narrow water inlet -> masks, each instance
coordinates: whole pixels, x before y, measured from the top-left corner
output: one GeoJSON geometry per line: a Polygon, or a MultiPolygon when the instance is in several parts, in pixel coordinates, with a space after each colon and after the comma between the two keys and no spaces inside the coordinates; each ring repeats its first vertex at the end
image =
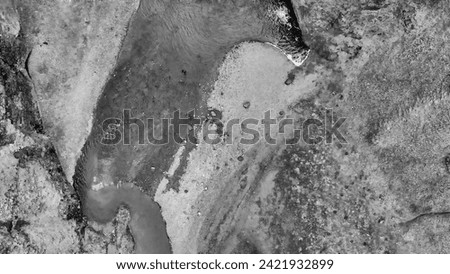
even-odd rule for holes
{"type": "Polygon", "coordinates": [[[131,221],[130,225],[135,244],[135,253],[142,254],[164,254],[171,253],[171,246],[166,231],[165,223],[161,215],[160,209],[159,205],[146,195],[136,188],[131,186],[123,186],[121,187],[110,186],[97,190],[88,190],[86,194],[84,209],[88,218],[101,223],[106,223],[110,221],[115,217],[118,210],[121,205],[126,205],[129,209],[131,213],[131,221]]]}

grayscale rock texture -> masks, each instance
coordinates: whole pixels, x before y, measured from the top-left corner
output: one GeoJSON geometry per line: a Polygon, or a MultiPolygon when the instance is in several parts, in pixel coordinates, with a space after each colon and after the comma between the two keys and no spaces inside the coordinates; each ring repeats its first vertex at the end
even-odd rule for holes
{"type": "MultiPolygon", "coordinates": [[[[174,253],[450,253],[450,118],[449,114],[450,74],[450,0],[405,1],[365,0],[292,0],[305,43],[311,48],[308,58],[298,69],[274,48],[254,43],[244,43],[229,53],[218,70],[218,77],[206,97],[208,106],[220,110],[225,118],[261,116],[268,108],[291,116],[299,123],[312,115],[323,117],[326,108],[347,119],[342,129],[348,142],[309,146],[303,144],[270,146],[260,142],[254,146],[200,144],[185,155],[173,155],[171,170],[178,174],[175,182],[163,177],[153,197],[160,205],[174,253]]],[[[138,1],[10,1],[0,2],[0,253],[133,253],[135,244],[129,228],[130,211],[122,206],[112,222],[101,224],[86,220],[71,181],[77,158],[90,130],[95,103],[114,66],[128,23],[138,6],[138,1]]]]}

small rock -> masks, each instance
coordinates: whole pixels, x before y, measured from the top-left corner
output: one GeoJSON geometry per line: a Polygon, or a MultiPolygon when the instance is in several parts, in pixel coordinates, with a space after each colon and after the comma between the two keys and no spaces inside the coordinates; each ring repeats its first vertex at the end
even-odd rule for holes
{"type": "Polygon", "coordinates": [[[246,101],[243,103],[243,107],[246,109],[248,109],[250,106],[250,102],[248,101],[246,101]]]}

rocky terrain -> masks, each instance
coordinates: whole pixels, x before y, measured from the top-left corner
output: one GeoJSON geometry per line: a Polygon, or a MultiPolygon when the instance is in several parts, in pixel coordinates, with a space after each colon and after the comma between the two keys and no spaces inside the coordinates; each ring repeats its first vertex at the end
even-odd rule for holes
{"type": "Polygon", "coordinates": [[[107,224],[96,224],[85,219],[80,209],[80,201],[66,176],[52,140],[44,129],[44,125],[37,107],[35,85],[31,79],[28,60],[34,44],[25,36],[33,34],[24,28],[30,18],[26,13],[29,5],[16,5],[8,1],[0,3],[0,114],[1,118],[0,125],[0,253],[131,253],[134,249],[134,243],[128,227],[130,216],[127,208],[121,208],[112,222],[107,224]]]}
{"type": "MultiPolygon", "coordinates": [[[[204,95],[207,106],[220,111],[222,121],[236,118],[261,117],[269,108],[278,114],[277,119],[291,117],[297,126],[310,117],[325,118],[330,108],[337,117],[347,118],[341,129],[347,141],[309,145],[304,143],[271,145],[262,142],[252,145],[218,143],[213,145],[202,143],[188,150],[181,146],[177,153],[164,160],[172,162],[164,178],[154,178],[152,191],[146,192],[160,205],[174,253],[450,253],[449,227],[450,205],[450,118],[448,111],[450,88],[450,17],[449,0],[406,1],[370,0],[364,1],[292,0],[304,41],[311,49],[305,62],[297,68],[274,47],[258,43],[244,43],[230,51],[218,70],[218,77],[204,95]]],[[[135,1],[3,1],[0,7],[0,252],[5,253],[129,253],[136,251],[130,224],[131,212],[122,206],[113,221],[101,224],[88,220],[81,211],[80,201],[72,185],[75,164],[90,130],[95,103],[114,68],[129,23],[139,4],[135,1]]],[[[273,130],[272,135],[280,140],[293,138],[289,133],[280,134],[273,130]]],[[[237,139],[246,134],[236,129],[228,138],[237,139]]]]}

